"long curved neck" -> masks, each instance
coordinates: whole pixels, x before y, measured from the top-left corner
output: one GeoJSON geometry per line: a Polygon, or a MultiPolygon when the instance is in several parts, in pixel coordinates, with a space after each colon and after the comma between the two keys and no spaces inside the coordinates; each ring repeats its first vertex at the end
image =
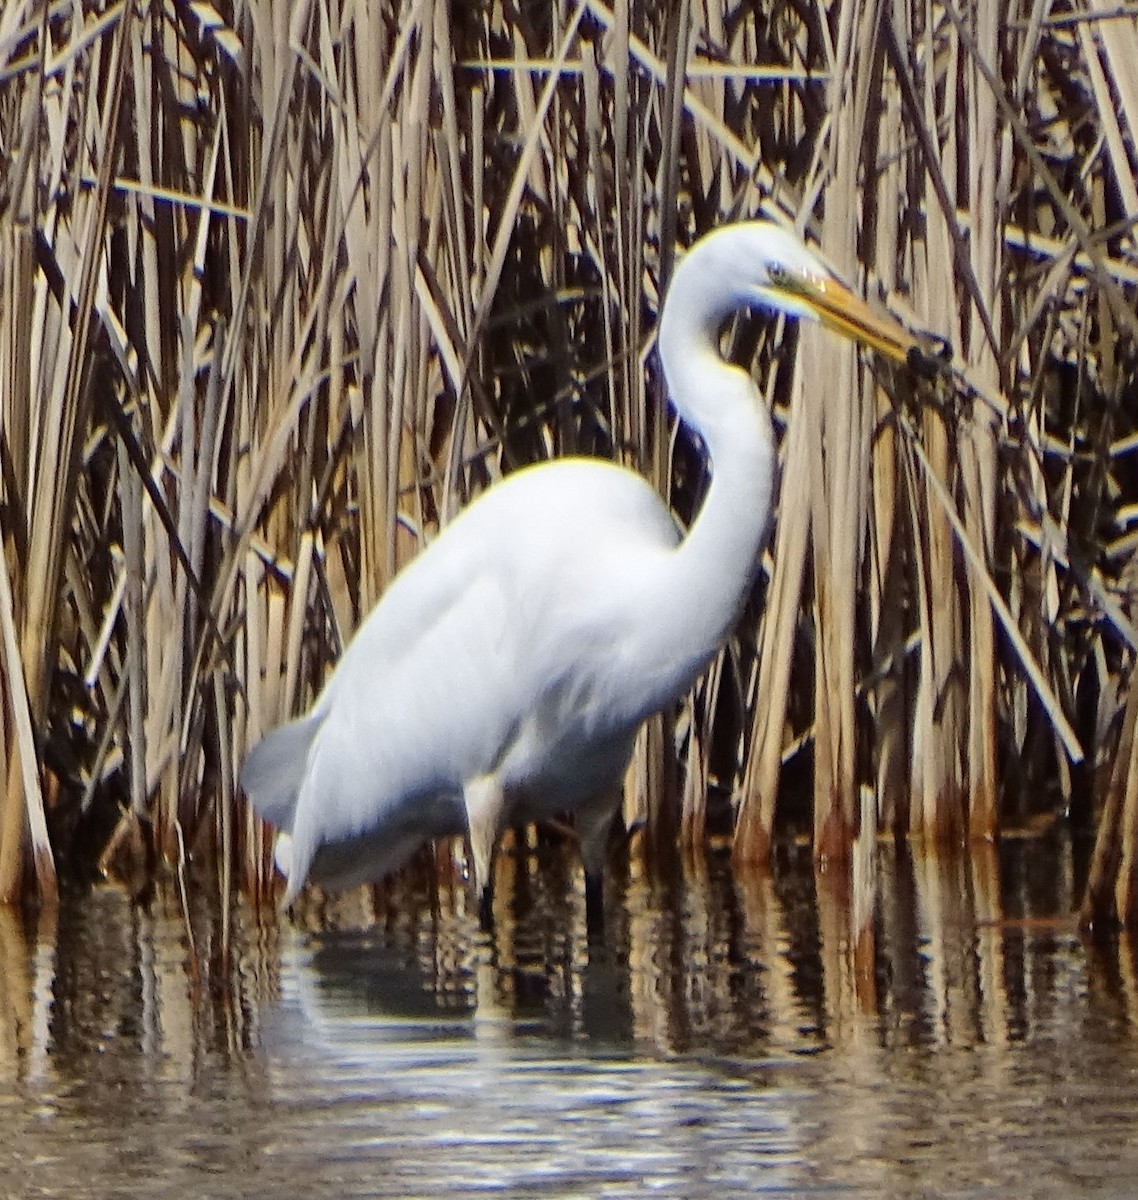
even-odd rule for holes
{"type": "Polygon", "coordinates": [[[737,307],[738,300],[703,285],[702,277],[690,278],[695,252],[691,253],[678,270],[659,328],[659,350],[673,405],[684,422],[701,437],[710,460],[711,483],[697,517],[683,541],[659,563],[658,573],[643,581],[655,603],[646,602],[645,610],[658,614],[639,628],[641,661],[656,664],[656,677],[644,716],[682,695],[703,671],[731,631],[753,581],[770,514],[776,449],[770,416],[748,375],[724,361],[718,349],[718,331],[725,317],[737,307]],[[660,595],[672,598],[661,612],[660,595]]]}
{"type": "Polygon", "coordinates": [[[748,375],[722,360],[716,340],[696,321],[682,329],[662,328],[661,354],[672,400],[681,418],[701,436],[710,462],[711,482],[699,513],[676,553],[672,567],[674,592],[685,599],[677,608],[692,616],[703,636],[703,645],[690,649],[705,660],[714,654],[730,632],[753,581],[770,516],[776,453],[771,418],[748,375]]]}

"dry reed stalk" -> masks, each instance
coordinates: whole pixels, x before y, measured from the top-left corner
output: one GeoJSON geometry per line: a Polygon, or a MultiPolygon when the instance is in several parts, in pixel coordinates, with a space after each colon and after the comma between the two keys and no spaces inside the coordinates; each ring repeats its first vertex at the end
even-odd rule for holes
{"type": "Polygon", "coordinates": [[[1088,928],[1118,920],[1131,925],[1138,919],[1138,812],[1138,740],[1134,737],[1138,722],[1138,689],[1131,688],[1124,712],[1115,761],[1108,780],[1105,803],[1099,816],[1099,825],[1089,873],[1080,911],[1080,920],[1088,928]]]}
{"type": "MultiPolygon", "coordinates": [[[[868,611],[868,675],[862,682],[872,738],[869,784],[875,828],[894,834],[907,826],[908,799],[907,770],[909,740],[907,658],[909,607],[905,551],[911,532],[906,521],[903,463],[890,397],[883,386],[874,388],[873,427],[870,452],[865,589],[868,611]]],[[[867,237],[871,231],[875,248],[874,270],[884,295],[894,295],[904,274],[903,200],[906,193],[906,158],[899,86],[893,70],[881,70],[880,103],[875,122],[877,169],[871,197],[867,198],[867,237]]],[[[868,844],[870,831],[863,823],[859,833],[862,845],[868,844]]]]}
{"type": "MultiPolygon", "coordinates": [[[[970,297],[967,355],[974,376],[995,391],[1000,385],[997,349],[990,335],[1001,328],[1002,232],[1006,217],[1002,199],[1011,193],[1011,139],[999,121],[995,97],[974,64],[979,59],[994,63],[999,59],[1001,33],[996,9],[980,6],[974,12],[975,29],[962,70],[970,139],[967,206],[975,216],[969,245],[971,274],[976,286],[970,297]]],[[[985,590],[970,576],[968,589],[967,708],[964,748],[968,795],[968,830],[972,837],[992,838],[998,830],[996,746],[996,660],[992,611],[985,590]]],[[[994,559],[996,525],[996,426],[991,414],[974,412],[968,435],[961,439],[961,474],[966,528],[984,556],[985,571],[991,572],[994,559]]]]}
{"type": "Polygon", "coordinates": [[[22,865],[22,854],[25,829],[33,861],[37,893],[42,902],[53,903],[57,897],[56,874],[44,816],[44,804],[37,767],[36,746],[29,699],[22,687],[23,673],[20,660],[12,592],[6,563],[0,561],[0,641],[9,712],[14,736],[4,756],[10,773],[4,820],[0,884],[7,890],[0,892],[0,905],[17,901],[22,865]]]}
{"type": "MultiPolygon", "coordinates": [[[[807,394],[816,411],[811,427],[818,432],[809,499],[812,507],[816,623],[814,713],[814,848],[817,858],[847,858],[853,847],[858,792],[855,715],[856,600],[860,583],[867,504],[866,489],[872,418],[853,345],[817,335],[813,329],[803,337],[799,351],[811,361],[817,378],[833,381],[833,387],[813,388],[807,394]]],[[[820,142],[815,156],[831,195],[823,220],[822,243],[833,259],[848,269],[858,258],[857,231],[864,214],[857,202],[859,179],[863,171],[867,124],[874,116],[871,98],[878,85],[880,4],[845,6],[839,12],[827,102],[830,118],[825,141],[820,142]]]]}
{"type": "Polygon", "coordinates": [[[858,829],[851,859],[850,912],[850,932],[853,949],[855,983],[860,1010],[865,1013],[880,1012],[877,979],[877,954],[878,950],[875,920],[877,909],[877,847],[876,796],[869,786],[861,788],[858,829]]]}
{"type": "MultiPolygon", "coordinates": [[[[30,717],[17,721],[17,712],[28,707],[23,663],[19,653],[17,623],[8,563],[27,543],[27,510],[21,512],[17,497],[27,497],[27,458],[22,456],[12,463],[14,497],[4,531],[4,562],[0,564],[0,613],[4,630],[4,738],[0,740],[0,765],[4,765],[4,786],[0,794],[0,898],[11,903],[21,892],[28,815],[43,809],[34,765],[38,759],[30,717]]],[[[9,401],[3,414],[5,439],[11,446],[27,445],[27,423],[32,410],[31,368],[33,329],[28,306],[14,304],[15,297],[29,294],[33,276],[30,230],[10,227],[4,229],[2,262],[5,275],[0,305],[4,336],[0,341],[3,368],[4,392],[9,401]]]]}
{"type": "MultiPolygon", "coordinates": [[[[782,499],[774,537],[774,568],[768,590],[759,643],[759,671],[751,710],[754,722],[743,779],[734,842],[734,857],[740,863],[761,863],[769,860],[784,745],[798,609],[802,591],[808,543],[810,508],[805,503],[789,504],[782,499]]],[[[806,420],[792,422],[785,444],[782,478],[810,479],[807,466],[811,440],[806,420]]],[[[793,377],[792,411],[802,411],[804,375],[797,359],[793,377]]]]}
{"type": "MultiPolygon", "coordinates": [[[[919,486],[913,525],[925,535],[918,552],[920,576],[920,639],[910,780],[910,834],[930,841],[954,840],[964,828],[965,792],[961,693],[963,622],[961,594],[955,568],[955,546],[948,518],[924,486],[919,486]]],[[[911,34],[919,45],[925,69],[916,77],[916,88],[926,129],[943,131],[935,161],[924,160],[926,180],[917,185],[926,210],[927,235],[916,253],[914,303],[927,317],[930,327],[947,337],[953,346],[960,346],[960,318],[955,287],[944,286],[956,278],[952,218],[955,196],[949,191],[950,212],[929,200],[955,185],[959,153],[957,122],[941,106],[955,105],[955,82],[959,67],[959,44],[951,29],[939,30],[936,9],[927,4],[911,34]]],[[[934,479],[952,481],[957,449],[955,433],[940,414],[927,411],[921,432],[934,479]]]]}

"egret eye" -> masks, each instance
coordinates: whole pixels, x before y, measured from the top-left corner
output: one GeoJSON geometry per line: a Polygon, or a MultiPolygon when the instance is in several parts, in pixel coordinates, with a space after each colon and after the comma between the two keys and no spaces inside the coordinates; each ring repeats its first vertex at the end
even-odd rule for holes
{"type": "Polygon", "coordinates": [[[768,278],[775,287],[783,287],[788,285],[790,280],[791,274],[788,268],[778,261],[769,263],[767,270],[768,278]]]}

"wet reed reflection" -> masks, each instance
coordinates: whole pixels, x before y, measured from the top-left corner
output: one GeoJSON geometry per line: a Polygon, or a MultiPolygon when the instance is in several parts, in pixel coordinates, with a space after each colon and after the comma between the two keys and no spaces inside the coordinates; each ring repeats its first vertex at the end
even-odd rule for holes
{"type": "Polygon", "coordinates": [[[858,928],[853,873],[813,870],[806,849],[785,848],[773,873],[737,878],[724,855],[686,865],[681,879],[660,880],[633,856],[610,889],[606,935],[590,945],[572,857],[548,846],[526,852],[492,938],[480,932],[464,887],[437,889],[413,873],[382,891],[309,901],[282,930],[275,917],[238,904],[230,959],[221,960],[219,918],[203,896],[191,917],[192,943],[174,895],[160,896],[149,910],[133,907],[115,887],[101,888],[34,917],[0,908],[0,1067],[8,1080],[25,1079],[106,1049],[106,1041],[127,1038],[145,1060],[158,1052],[190,1074],[196,1054],[246,1052],[257,1045],[260,1014],[279,992],[281,943],[311,945],[317,971],[332,963],[365,983],[373,1000],[394,1003],[404,986],[420,1005],[466,1015],[488,1006],[519,1019],[537,1018],[557,1036],[614,1040],[652,1054],[805,1052],[855,1045],[867,1035],[883,1045],[976,1045],[1026,1040],[1097,1011],[1131,1029],[1138,1017],[1133,945],[1125,939],[1083,940],[1075,924],[1074,870],[1066,843],[1024,841],[958,858],[912,856],[907,849],[884,847],[877,859],[873,902],[858,928]]]}
{"type": "Polygon", "coordinates": [[[334,962],[385,992],[397,961],[442,1010],[474,1013],[489,1006],[540,1022],[559,1037],[616,1039],[648,1054],[770,1054],[855,1048],[867,1039],[880,1046],[994,1046],[1057,1033],[1064,1021],[1081,1021],[1099,993],[1113,997],[1108,1006],[1128,1030],[1136,1020],[1131,943],[1084,941],[1075,922],[1076,875],[1069,844],[1058,839],[973,848],[972,857],[919,856],[902,847],[882,847],[868,880],[857,869],[815,871],[806,848],[785,848],[773,873],[737,878],[725,855],[685,865],[681,878],[658,879],[634,856],[612,889],[605,938],[590,945],[585,933],[583,903],[570,860],[547,848],[515,864],[513,903],[500,908],[498,928],[489,942],[480,934],[462,888],[429,896],[421,881],[406,880],[378,898],[365,892],[312,907],[299,918],[314,940],[317,967],[334,962]],[[380,944],[384,962],[369,972],[361,951],[380,944]]]}
{"type": "Polygon", "coordinates": [[[1079,871],[1068,842],[1057,839],[1013,842],[970,859],[921,858],[891,846],[841,872],[814,873],[806,848],[784,847],[772,873],[739,880],[718,854],[664,880],[632,855],[610,884],[606,936],[589,941],[573,855],[544,844],[505,857],[495,935],[481,934],[464,887],[437,888],[413,872],[386,890],[309,903],[284,926],[239,904],[226,951],[219,914],[203,895],[187,921],[172,895],[139,910],[111,886],[68,900],[58,913],[26,918],[0,909],[0,1109],[9,1135],[0,1147],[0,1180],[21,1169],[34,1187],[78,1186],[103,1171],[130,1190],[191,1185],[192,1172],[213,1171],[219,1196],[272,1187],[326,1186],[331,1162],[340,1194],[455,1194],[455,1180],[498,1193],[607,1194],[640,1195],[648,1184],[690,1195],[693,1178],[790,1194],[815,1186],[900,1197],[938,1180],[938,1194],[1010,1187],[1025,1172],[1044,1172],[1043,1194],[1065,1194],[1131,1176],[1138,1163],[1126,1132],[1138,1103],[1138,993],[1134,944],[1124,939],[1083,940],[1073,919],[1079,871]]]}

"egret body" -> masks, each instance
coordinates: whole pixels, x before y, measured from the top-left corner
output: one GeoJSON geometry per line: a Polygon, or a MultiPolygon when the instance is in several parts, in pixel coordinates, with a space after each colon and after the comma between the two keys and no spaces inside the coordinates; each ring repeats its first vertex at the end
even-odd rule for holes
{"type": "Polygon", "coordinates": [[[258,814],[279,829],[275,854],[291,902],[307,879],[335,888],[379,879],[400,865],[427,839],[469,832],[479,896],[488,898],[494,848],[505,825],[571,813],[578,831],[588,893],[597,897],[608,832],[638,728],[688,690],[727,639],[752,584],[770,513],[776,452],[771,420],[750,377],[719,354],[720,327],[737,309],[757,307],[817,321],[902,362],[917,343],[902,327],[864,305],[794,236],[766,221],[725,226],[698,241],[676,269],[659,324],[657,344],[671,400],[681,418],[701,438],[712,467],[706,498],[685,537],[652,487],[637,474],[599,459],[561,459],[517,471],[472,502],[393,582],[355,636],[308,715],[265,736],[246,758],[240,782],[258,814]]]}

